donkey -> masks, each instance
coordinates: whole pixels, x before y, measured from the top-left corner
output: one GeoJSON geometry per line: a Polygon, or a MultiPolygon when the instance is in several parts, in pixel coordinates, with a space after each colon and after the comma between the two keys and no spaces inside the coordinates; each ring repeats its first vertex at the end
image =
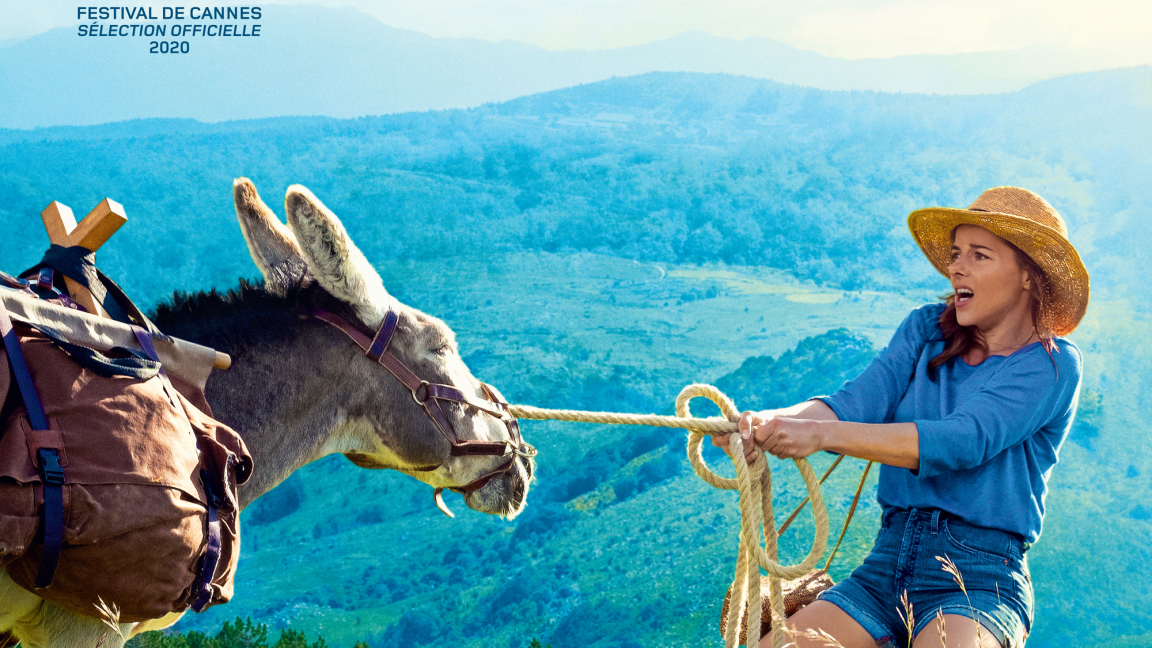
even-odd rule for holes
{"type": "MultiPolygon", "coordinates": [[[[302,185],[289,187],[285,201],[287,228],[263,202],[251,181],[241,177],[232,185],[237,213],[251,256],[265,279],[262,287],[244,283],[224,296],[215,292],[179,297],[158,309],[155,320],[161,331],[229,353],[234,361],[229,369],[212,373],[204,394],[217,417],[237,431],[244,439],[254,460],[254,474],[239,490],[240,506],[247,506],[299,468],[326,455],[340,453],[364,468],[389,468],[414,477],[436,489],[437,504],[442,488],[463,492],[466,505],[477,511],[512,518],[523,509],[534,470],[533,449],[521,439],[513,419],[494,416],[500,412],[490,399],[500,395],[476,379],[461,360],[453,333],[442,321],[395,301],[337,218],[302,185]],[[388,350],[426,384],[409,387],[370,357],[344,331],[314,316],[318,313],[333,314],[370,337],[386,318],[398,317],[388,350]],[[435,408],[438,417],[413,400],[422,388],[426,403],[436,383],[455,387],[464,397],[435,408]],[[501,454],[457,452],[459,448],[489,448],[502,444],[501,454]]],[[[119,635],[100,619],[75,614],[20,588],[0,571],[0,646],[5,646],[5,631],[29,648],[120,648],[124,636],[172,625],[180,614],[134,624],[120,624],[119,635]]]]}

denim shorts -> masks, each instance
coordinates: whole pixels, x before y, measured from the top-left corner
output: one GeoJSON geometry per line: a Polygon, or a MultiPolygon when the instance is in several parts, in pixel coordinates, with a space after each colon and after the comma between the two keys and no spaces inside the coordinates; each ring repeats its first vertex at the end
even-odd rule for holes
{"type": "Polygon", "coordinates": [[[1025,545],[1021,537],[1015,534],[969,524],[938,510],[910,509],[887,509],[875,545],[862,564],[848,578],[821,594],[820,598],[837,606],[859,623],[882,647],[910,645],[908,634],[899,612],[903,608],[899,597],[906,591],[914,613],[913,637],[936,620],[937,611],[975,619],[1007,648],[1021,648],[1031,629],[1033,618],[1033,590],[1024,555],[1025,545]],[[964,586],[964,591],[938,558],[949,558],[960,573],[964,586]]]}

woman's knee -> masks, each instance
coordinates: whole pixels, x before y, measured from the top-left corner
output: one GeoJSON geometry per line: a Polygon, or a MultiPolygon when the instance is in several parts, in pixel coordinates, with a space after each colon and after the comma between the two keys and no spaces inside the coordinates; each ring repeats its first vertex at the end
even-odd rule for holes
{"type": "MultiPolygon", "coordinates": [[[[833,640],[845,648],[875,648],[876,642],[864,628],[839,607],[827,601],[817,600],[798,611],[788,620],[786,632],[798,648],[822,648],[835,644],[828,640],[833,640]]],[[[760,644],[762,648],[771,646],[770,638],[765,638],[760,644]]]]}
{"type": "Polygon", "coordinates": [[[913,644],[913,648],[1005,648],[997,632],[973,618],[964,615],[948,614],[939,614],[918,633],[913,644]]]}

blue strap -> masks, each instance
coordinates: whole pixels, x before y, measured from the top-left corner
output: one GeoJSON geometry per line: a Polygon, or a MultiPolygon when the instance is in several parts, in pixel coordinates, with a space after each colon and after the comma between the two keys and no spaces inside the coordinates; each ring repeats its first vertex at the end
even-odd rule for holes
{"type": "MultiPolygon", "coordinates": [[[[160,361],[152,340],[152,335],[141,327],[133,325],[132,329],[146,357],[156,364],[158,368],[157,374],[170,404],[187,419],[188,415],[186,410],[181,404],[177,396],[177,391],[171,383],[160,361]]],[[[191,435],[195,438],[195,433],[189,428],[191,435]]]]}
{"type": "Polygon", "coordinates": [[[39,264],[21,274],[22,277],[40,271],[46,267],[54,269],[86,288],[93,296],[96,302],[102,306],[112,319],[126,323],[130,321],[128,313],[113,297],[102,281],[94,264],[95,252],[81,246],[66,247],[56,244],[51,244],[39,264]]]}
{"type": "Polygon", "coordinates": [[[14,330],[11,319],[2,299],[0,299],[0,332],[3,336],[4,344],[33,429],[38,430],[47,430],[49,426],[24,358],[17,334],[14,330]]]}
{"type": "Polygon", "coordinates": [[[59,451],[54,448],[39,448],[38,455],[41,466],[41,473],[44,480],[44,545],[41,561],[34,585],[35,588],[44,588],[51,585],[62,549],[63,527],[63,508],[62,487],[64,483],[64,474],[59,462],[59,451]]]}
{"type": "MultiPolygon", "coordinates": [[[[62,487],[65,482],[64,473],[60,464],[59,450],[55,448],[39,448],[36,455],[39,460],[44,493],[44,546],[39,570],[33,587],[40,588],[48,587],[52,582],[62,548],[63,526],[63,506],[62,487]]],[[[34,430],[49,430],[48,422],[23,355],[21,347],[6,307],[0,298],[0,331],[3,335],[5,348],[32,426],[34,430]]]]}
{"type": "Polygon", "coordinates": [[[218,516],[218,508],[222,503],[213,488],[213,482],[211,474],[207,469],[201,469],[200,474],[201,481],[206,494],[208,516],[206,549],[201,561],[196,580],[193,585],[192,590],[196,598],[191,605],[192,610],[197,613],[201,612],[211,601],[213,597],[212,583],[221,557],[221,523],[218,516]]]}
{"type": "Polygon", "coordinates": [[[24,276],[37,272],[45,267],[53,268],[61,274],[85,287],[108,313],[111,319],[122,322],[141,326],[158,338],[169,340],[135,305],[119,286],[95,267],[95,253],[81,246],[64,247],[53,243],[38,264],[20,274],[24,276]]]}
{"type": "Polygon", "coordinates": [[[80,365],[102,377],[119,376],[129,377],[144,381],[151,379],[161,371],[161,366],[158,360],[148,356],[143,357],[130,349],[116,348],[127,353],[129,357],[111,357],[93,349],[69,342],[59,333],[44,325],[29,323],[31,327],[42,333],[80,365]]]}

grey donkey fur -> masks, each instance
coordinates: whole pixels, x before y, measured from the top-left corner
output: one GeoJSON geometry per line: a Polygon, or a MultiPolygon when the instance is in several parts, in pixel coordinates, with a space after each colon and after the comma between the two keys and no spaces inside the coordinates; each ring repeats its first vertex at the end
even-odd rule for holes
{"type": "MultiPolygon", "coordinates": [[[[254,458],[254,475],[240,490],[241,506],[246,506],[304,465],[332,453],[341,453],[363,468],[392,468],[435,487],[461,487],[498,468],[506,460],[499,457],[451,457],[448,443],[399,381],[335,328],[285,308],[278,334],[254,331],[245,342],[229,347],[229,337],[202,339],[233,355],[232,368],[212,374],[205,392],[216,416],[242,434],[254,458]]],[[[399,303],[387,293],[379,276],[351,240],[338,218],[302,186],[289,187],[285,201],[287,228],[261,200],[251,182],[242,177],[234,182],[234,197],[239,221],[251,255],[264,277],[271,301],[303,294],[356,317],[366,329],[375,330],[389,306],[401,313],[400,323],[390,349],[423,380],[454,385],[483,399],[479,383],[460,359],[453,332],[442,321],[399,303]]],[[[29,648],[120,648],[125,640],[101,620],[69,612],[22,589],[0,571],[0,646],[7,630],[29,648]]],[[[466,505],[481,512],[511,517],[522,511],[534,468],[532,460],[518,456],[510,469],[464,497],[466,505]]],[[[507,427],[492,417],[451,404],[444,407],[460,439],[508,440],[507,427]]],[[[173,624],[181,615],[173,614],[157,620],[119,626],[124,637],[173,624]]],[[[194,325],[162,326],[168,333],[198,341],[194,325]]]]}

